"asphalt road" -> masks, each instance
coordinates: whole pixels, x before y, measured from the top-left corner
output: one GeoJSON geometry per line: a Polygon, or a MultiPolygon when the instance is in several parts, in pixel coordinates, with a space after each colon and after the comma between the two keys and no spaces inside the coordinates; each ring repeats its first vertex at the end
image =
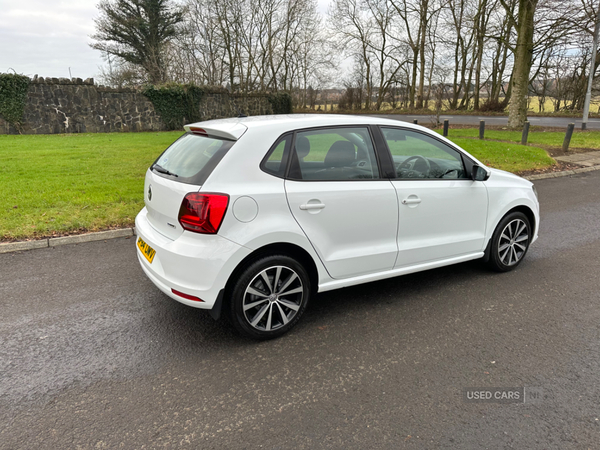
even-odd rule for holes
{"type": "Polygon", "coordinates": [[[443,448],[474,449],[598,449],[600,432],[600,171],[571,177],[536,182],[543,208],[541,236],[517,271],[495,275],[473,262],[318,295],[298,327],[279,340],[260,343],[245,341],[207,315],[167,299],[146,279],[137,263],[133,239],[121,239],[0,255],[0,449],[314,449],[318,448],[353,449],[443,448]],[[542,394],[535,402],[506,404],[465,402],[463,387],[523,387],[542,394]]]}
{"type": "MultiPolygon", "coordinates": [[[[486,125],[503,126],[508,126],[508,116],[488,116],[466,115],[440,115],[440,121],[448,119],[450,124],[479,126],[481,120],[485,120],[486,125]]],[[[556,117],[542,117],[534,116],[528,118],[531,125],[536,126],[567,128],[568,124],[574,123],[577,129],[581,130],[581,119],[556,117]]],[[[417,119],[419,124],[425,125],[435,122],[434,116],[424,115],[407,115],[388,114],[384,115],[375,115],[373,116],[394,119],[413,123],[413,119],[417,119]]],[[[600,129],[600,119],[588,119],[587,129],[596,130],[600,129]]]]}

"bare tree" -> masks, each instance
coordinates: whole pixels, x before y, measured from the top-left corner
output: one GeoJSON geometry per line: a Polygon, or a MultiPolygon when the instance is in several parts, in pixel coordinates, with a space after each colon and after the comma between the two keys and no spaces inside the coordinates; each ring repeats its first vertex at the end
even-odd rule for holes
{"type": "Polygon", "coordinates": [[[412,51],[412,58],[411,63],[412,67],[411,86],[409,105],[410,108],[415,107],[419,109],[423,107],[423,100],[426,65],[426,60],[427,30],[431,23],[447,1],[445,0],[390,0],[391,5],[395,9],[403,24],[405,31],[405,38],[412,51]],[[417,76],[419,77],[417,89],[417,76]]]}
{"type": "Polygon", "coordinates": [[[320,27],[321,20],[316,10],[316,0],[187,0],[186,15],[182,32],[172,47],[175,56],[173,76],[189,78],[200,84],[226,85],[234,91],[247,92],[258,90],[276,91],[281,89],[291,91],[302,85],[305,90],[310,83],[317,84],[322,81],[316,79],[332,65],[333,58],[324,49],[328,42],[320,27]]]}
{"type": "MultiPolygon", "coordinates": [[[[140,38],[146,47],[128,47],[124,42],[100,40],[94,44],[96,49],[111,44],[111,62],[102,73],[106,83],[117,86],[138,83],[135,68],[142,68],[148,79],[164,81],[168,79],[190,83],[224,86],[238,92],[287,90],[292,93],[294,104],[301,108],[327,99],[327,105],[340,94],[327,88],[345,86],[346,90],[340,104],[352,108],[381,109],[386,101],[393,107],[428,108],[432,99],[438,112],[441,104],[452,109],[503,110],[510,104],[511,126],[519,126],[525,120],[531,97],[538,96],[537,109],[543,112],[546,99],[553,98],[555,109],[575,109],[581,108],[590,57],[588,47],[596,17],[597,0],[332,0],[325,23],[317,11],[317,0],[185,0],[184,9],[170,5],[169,0],[103,0],[100,6],[113,14],[131,17],[138,13],[149,22],[150,14],[143,6],[156,3],[171,15],[158,50],[143,50],[155,41],[140,31],[140,38]],[[143,63],[141,57],[126,64],[125,54],[136,53],[150,55],[143,63]],[[344,60],[345,71],[340,70],[339,63],[344,60]]],[[[107,17],[101,16],[96,24],[108,27],[107,17]]],[[[600,64],[598,57],[594,73],[600,64]]]]}
{"type": "Polygon", "coordinates": [[[364,82],[365,96],[365,108],[369,110],[374,99],[375,109],[380,109],[388,91],[397,78],[399,73],[406,62],[403,39],[401,33],[403,29],[398,26],[396,10],[386,0],[335,0],[331,5],[329,13],[330,22],[335,24],[335,35],[338,40],[338,45],[345,55],[353,58],[356,62],[354,70],[362,71],[361,82],[364,82]]]}

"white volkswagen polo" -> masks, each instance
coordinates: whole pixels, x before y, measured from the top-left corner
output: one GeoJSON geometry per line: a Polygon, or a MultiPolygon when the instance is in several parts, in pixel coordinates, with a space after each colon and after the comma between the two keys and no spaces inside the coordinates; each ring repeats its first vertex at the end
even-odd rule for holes
{"type": "Polygon", "coordinates": [[[291,329],[301,317],[309,302],[317,293],[480,258],[497,271],[513,270],[524,259],[530,244],[536,240],[539,224],[539,205],[533,184],[513,174],[485,167],[478,160],[448,140],[420,126],[392,120],[362,116],[310,115],[283,115],[214,120],[185,126],[186,133],[168,148],[147,171],[145,181],[145,207],[136,218],[138,258],[145,273],[160,290],[173,299],[193,307],[209,310],[215,319],[225,314],[240,333],[259,340],[277,337],[291,329]]]}

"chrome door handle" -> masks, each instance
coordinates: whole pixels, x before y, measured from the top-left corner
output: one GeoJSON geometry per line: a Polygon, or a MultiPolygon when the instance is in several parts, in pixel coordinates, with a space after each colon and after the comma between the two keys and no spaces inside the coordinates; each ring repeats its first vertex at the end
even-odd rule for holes
{"type": "Polygon", "coordinates": [[[325,208],[325,204],[321,203],[307,203],[309,204],[304,204],[299,207],[302,210],[319,210],[325,208]]]}
{"type": "Polygon", "coordinates": [[[410,198],[410,197],[403,200],[402,199],[402,204],[408,205],[411,204],[417,204],[421,203],[421,199],[417,197],[415,198],[410,198]]]}

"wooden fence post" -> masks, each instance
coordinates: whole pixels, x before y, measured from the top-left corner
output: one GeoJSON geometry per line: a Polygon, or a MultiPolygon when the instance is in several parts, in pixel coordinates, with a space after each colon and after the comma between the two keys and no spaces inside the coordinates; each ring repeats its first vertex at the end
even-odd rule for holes
{"type": "Polygon", "coordinates": [[[525,121],[523,129],[522,134],[521,144],[523,145],[526,145],[528,140],[528,135],[529,131],[530,123],[529,121],[525,121]]]}
{"type": "Polygon", "coordinates": [[[573,133],[575,124],[574,123],[570,123],[567,128],[567,130],[563,144],[562,148],[564,152],[568,152],[570,143],[573,133]]]}

